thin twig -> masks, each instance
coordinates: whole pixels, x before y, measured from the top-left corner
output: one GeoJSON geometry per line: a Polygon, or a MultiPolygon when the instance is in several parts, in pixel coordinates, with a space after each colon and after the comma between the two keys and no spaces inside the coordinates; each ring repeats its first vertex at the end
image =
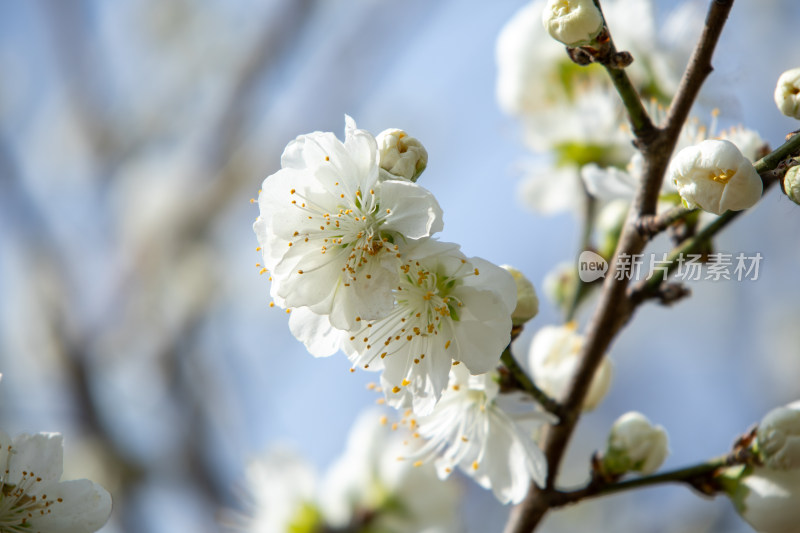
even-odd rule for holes
{"type": "Polygon", "coordinates": [[[524,370],[515,359],[511,352],[510,346],[506,348],[501,356],[501,361],[509,371],[518,384],[528,393],[547,411],[557,416],[562,412],[562,406],[538,387],[529,377],[524,370]]]}
{"type": "Polygon", "coordinates": [[[696,211],[696,209],[689,209],[681,205],[672,208],[659,215],[645,215],[639,218],[636,222],[636,227],[639,232],[644,238],[649,240],[665,230],[674,223],[684,218],[690,214],[696,211]]]}

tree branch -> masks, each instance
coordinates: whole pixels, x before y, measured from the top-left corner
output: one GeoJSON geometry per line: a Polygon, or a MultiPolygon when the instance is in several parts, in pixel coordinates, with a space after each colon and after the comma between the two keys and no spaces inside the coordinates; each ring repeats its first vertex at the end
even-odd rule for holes
{"type": "Polygon", "coordinates": [[[733,0],[714,0],[711,4],[703,32],[668,113],[667,127],[654,138],[637,136],[637,145],[644,155],[643,178],[605,281],[596,311],[588,327],[584,347],[580,355],[580,364],[574,375],[562,404],[565,411],[560,424],[549,428],[544,441],[544,452],[548,462],[548,478],[545,489],[541,489],[532,484],[528,497],[513,511],[506,528],[506,533],[526,533],[534,530],[553,502],[554,486],[563,456],[580,414],[582,404],[595,373],[614,337],[633,313],[634,305],[626,296],[627,278],[616,279],[617,259],[622,254],[633,255],[641,252],[647,242],[636,228],[636,219],[654,214],[661,182],[684,121],[704,79],[712,71],[710,60],[733,0]]]}

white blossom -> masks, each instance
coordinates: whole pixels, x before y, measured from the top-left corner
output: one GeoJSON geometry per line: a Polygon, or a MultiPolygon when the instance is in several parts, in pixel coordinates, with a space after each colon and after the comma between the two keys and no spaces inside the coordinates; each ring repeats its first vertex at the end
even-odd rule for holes
{"type": "MultiPolygon", "coordinates": [[[[635,152],[625,168],[607,167],[603,168],[593,163],[581,167],[581,176],[588,192],[596,198],[604,200],[623,199],[632,200],[640,183],[644,161],[640,152],[635,152]]],[[[708,125],[693,116],[686,121],[676,144],[675,152],[679,153],[684,148],[698,144],[709,139],[726,140],[734,143],[749,161],[754,162],[764,155],[766,143],[756,131],[740,126],[731,127],[720,132],[716,132],[718,111],[714,110],[708,125]]],[[[660,194],[662,199],[668,200],[678,194],[675,185],[670,179],[663,180],[660,194]]],[[[648,110],[655,123],[664,121],[665,110],[659,105],[649,105],[648,110]]]]}
{"type": "Polygon", "coordinates": [[[110,494],[99,485],[86,479],[67,481],[59,481],[62,474],[63,464],[62,438],[60,434],[44,433],[32,435],[22,434],[12,440],[0,430],[0,531],[26,531],[46,533],[90,533],[99,530],[109,518],[112,504],[110,494]]]}
{"type": "Polygon", "coordinates": [[[379,162],[376,141],[367,131],[357,129],[353,119],[346,117],[346,142],[341,142],[331,133],[317,132],[300,136],[286,147],[281,160],[282,169],[265,179],[258,199],[260,214],[253,227],[262,249],[265,270],[270,270],[273,282],[271,292],[276,303],[289,307],[307,307],[315,313],[328,316],[331,324],[340,329],[347,329],[355,325],[356,317],[375,318],[386,315],[393,307],[392,289],[395,285],[399,248],[407,241],[427,237],[442,228],[441,210],[430,192],[407,180],[379,179],[379,162]]]}
{"type": "Polygon", "coordinates": [[[338,528],[345,528],[364,516],[372,516],[369,526],[370,530],[395,533],[436,533],[455,532],[459,530],[457,513],[460,495],[459,486],[454,483],[440,481],[432,464],[414,465],[410,462],[398,460],[398,456],[411,453],[421,444],[418,438],[404,439],[406,431],[401,431],[377,410],[368,410],[361,414],[352,426],[345,451],[328,470],[322,485],[320,503],[328,525],[338,528]]]}
{"type": "Polygon", "coordinates": [[[427,166],[428,155],[426,150],[419,140],[408,135],[405,131],[397,129],[386,129],[376,137],[379,153],[380,165],[381,169],[389,173],[393,177],[399,177],[414,181],[418,178],[427,166]]]}
{"type": "Polygon", "coordinates": [[[553,38],[562,43],[569,46],[576,46],[589,43],[601,30],[603,26],[603,16],[592,0],[548,0],[542,14],[542,22],[544,27],[553,38]]]}
{"type": "Polygon", "coordinates": [[[645,416],[637,412],[627,412],[614,422],[609,435],[607,447],[603,457],[603,466],[606,471],[616,474],[623,474],[630,471],[638,471],[645,475],[655,472],[660,466],[669,453],[667,433],[662,426],[653,426],[645,416]]]}
{"type": "Polygon", "coordinates": [[[757,436],[758,450],[767,467],[776,470],[800,469],[800,400],[772,410],[763,418],[758,427],[757,436]]]}
{"type": "Polygon", "coordinates": [[[484,373],[497,365],[501,354],[510,341],[511,315],[516,304],[516,286],[510,274],[501,268],[477,257],[468,258],[459,251],[458,245],[426,239],[405,250],[395,291],[395,307],[385,318],[373,321],[361,320],[362,327],[350,331],[350,339],[346,351],[355,365],[372,370],[383,370],[381,380],[389,404],[398,408],[411,406],[417,414],[429,414],[447,384],[449,369],[454,361],[462,362],[474,374],[484,373]]]}
{"type": "MultiPolygon", "coordinates": [[[[557,399],[563,399],[567,387],[579,364],[579,355],[585,339],[575,331],[575,324],[571,323],[565,326],[544,326],[534,336],[528,355],[528,364],[534,381],[545,393],[557,399]]],[[[605,396],[611,384],[612,366],[610,359],[606,356],[596,371],[583,404],[583,409],[588,411],[596,408],[605,396]]]]}
{"type": "Polygon", "coordinates": [[[724,140],[707,140],[697,145],[684,148],[671,160],[666,178],[674,183],[685,205],[690,208],[698,207],[706,211],[720,215],[728,210],[737,211],[751,207],[760,199],[762,192],[762,181],[752,164],[732,142],[724,140]]]}
{"type": "Polygon", "coordinates": [[[324,522],[317,501],[317,481],[315,472],[302,456],[290,448],[275,448],[261,457],[250,462],[245,469],[245,488],[248,499],[248,516],[243,519],[241,529],[249,533],[285,533],[291,531],[314,531],[324,522]]]}
{"type": "Polygon", "coordinates": [[[800,204],[800,166],[794,166],[789,169],[784,176],[783,185],[783,189],[785,193],[791,200],[797,204],[800,204]]]}
{"type": "Polygon", "coordinates": [[[729,476],[732,480],[726,484],[726,490],[740,515],[759,533],[796,533],[798,523],[800,523],[800,470],[784,471],[761,467],[737,467],[732,470],[737,473],[729,476]]]}
{"type": "Polygon", "coordinates": [[[535,317],[538,313],[539,307],[539,301],[534,286],[530,281],[523,273],[509,265],[501,265],[501,267],[510,273],[516,285],[517,293],[517,303],[511,316],[513,325],[519,326],[524,324],[535,317]]]}
{"type": "Polygon", "coordinates": [[[498,386],[492,373],[474,376],[457,364],[451,371],[449,387],[431,415],[419,419],[417,432],[429,442],[409,458],[421,464],[433,457],[440,478],[445,479],[457,467],[483,487],[491,490],[501,503],[519,503],[524,497],[532,480],[538,485],[543,485],[547,472],[546,459],[532,438],[533,433],[542,423],[555,421],[552,416],[536,410],[530,399],[521,394],[509,395],[498,395],[498,386]]]}
{"type": "Polygon", "coordinates": [[[785,115],[793,118],[800,119],[800,67],[785,71],[779,78],[774,93],[774,100],[779,110],[785,115]]]}

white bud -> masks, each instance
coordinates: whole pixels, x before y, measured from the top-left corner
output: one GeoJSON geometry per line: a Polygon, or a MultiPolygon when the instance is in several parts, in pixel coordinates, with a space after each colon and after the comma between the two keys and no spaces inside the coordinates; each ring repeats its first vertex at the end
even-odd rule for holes
{"type": "Polygon", "coordinates": [[[659,468],[669,453],[667,433],[662,426],[653,426],[645,416],[637,412],[628,412],[620,417],[613,425],[609,434],[607,448],[603,458],[603,467],[607,472],[615,474],[623,474],[630,471],[638,471],[646,475],[653,473],[659,468]]]}
{"type": "Polygon", "coordinates": [[[774,93],[774,99],[777,106],[784,115],[798,119],[800,119],[800,67],[783,72],[779,78],[774,93]]]}
{"type": "Polygon", "coordinates": [[[500,266],[511,274],[515,282],[517,290],[517,304],[511,316],[513,325],[518,326],[524,324],[533,318],[538,314],[539,306],[539,301],[533,284],[518,270],[508,265],[502,265],[500,266]]]}
{"type": "Polygon", "coordinates": [[[800,204],[800,165],[792,167],[786,172],[783,183],[783,188],[786,195],[795,203],[800,204]]]}
{"type": "Polygon", "coordinates": [[[762,420],[757,431],[757,440],[759,452],[766,466],[772,469],[781,470],[800,469],[800,401],[771,410],[762,420]]]}
{"type": "MultiPolygon", "coordinates": [[[[528,361],[534,382],[547,394],[559,400],[563,398],[580,361],[579,355],[585,339],[575,331],[576,326],[573,321],[565,326],[546,326],[540,329],[534,337],[529,352],[528,361]]],[[[590,411],[597,407],[611,387],[612,365],[609,358],[605,357],[595,374],[583,404],[583,410],[590,411]]]]}
{"type": "Polygon", "coordinates": [[[761,179],[752,164],[732,142],[725,140],[705,140],[699,144],[684,148],[672,159],[668,171],[668,177],[675,185],[686,207],[693,208],[698,207],[703,210],[720,215],[728,210],[737,211],[751,207],[760,199],[763,188],[761,179]]]}
{"type": "Polygon", "coordinates": [[[552,37],[568,46],[576,46],[587,44],[599,34],[603,26],[603,20],[602,15],[592,0],[548,0],[542,15],[542,21],[545,28],[552,37]]]}
{"type": "Polygon", "coordinates": [[[380,158],[380,168],[395,176],[415,181],[426,168],[428,157],[427,152],[419,140],[408,135],[405,131],[397,129],[386,129],[376,137],[380,158]]]}
{"type": "Polygon", "coordinates": [[[760,467],[746,467],[740,466],[729,469],[720,479],[737,511],[759,533],[797,533],[800,521],[800,470],[783,471],[760,467]]]}

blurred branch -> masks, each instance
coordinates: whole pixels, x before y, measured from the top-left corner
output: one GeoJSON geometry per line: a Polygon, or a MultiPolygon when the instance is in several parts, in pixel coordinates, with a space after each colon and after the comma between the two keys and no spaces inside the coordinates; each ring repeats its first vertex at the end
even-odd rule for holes
{"type": "Polygon", "coordinates": [[[108,73],[102,56],[97,47],[90,46],[89,37],[94,34],[88,23],[90,6],[83,0],[64,0],[52,1],[44,0],[39,2],[50,31],[52,50],[56,59],[55,63],[64,81],[65,90],[83,136],[89,144],[95,162],[100,165],[100,169],[105,170],[111,162],[116,160],[122,144],[118,132],[126,130],[110,125],[110,116],[99,107],[104,104],[101,89],[108,84],[108,73]]]}

